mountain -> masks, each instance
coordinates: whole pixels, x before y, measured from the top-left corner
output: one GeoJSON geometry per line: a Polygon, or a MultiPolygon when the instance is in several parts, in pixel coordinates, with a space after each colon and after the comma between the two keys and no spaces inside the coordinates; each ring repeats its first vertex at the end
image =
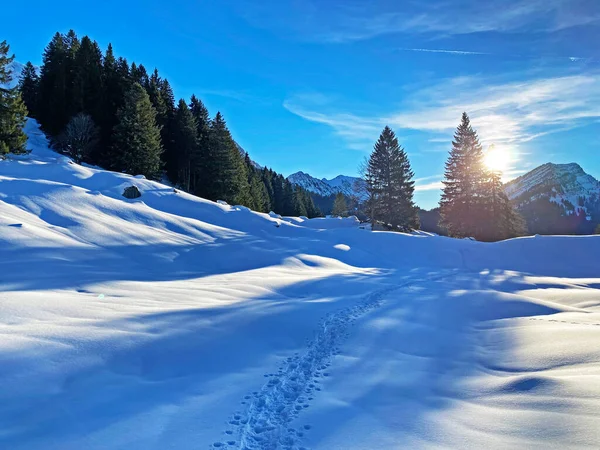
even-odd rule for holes
{"type": "Polygon", "coordinates": [[[288,176],[288,180],[294,184],[304,188],[308,191],[324,197],[330,196],[340,192],[350,197],[356,196],[362,199],[365,195],[360,188],[363,182],[361,178],[341,175],[329,180],[325,178],[318,179],[306,173],[300,171],[288,176]]]}
{"type": "Polygon", "coordinates": [[[543,232],[545,228],[550,226],[553,232],[591,232],[593,225],[600,222],[600,182],[585,172],[577,163],[563,164],[546,163],[515,179],[505,185],[505,191],[508,197],[524,216],[528,223],[531,232],[543,232]]]}
{"type": "MultiPolygon", "coordinates": [[[[245,157],[247,153],[244,148],[239,145],[240,144],[235,141],[234,142],[239,153],[244,157],[245,157]]],[[[255,160],[250,159],[250,163],[257,169],[262,169],[263,167],[254,161],[255,160]]]]}
{"type": "Polygon", "coordinates": [[[21,73],[24,67],[24,65],[17,61],[13,61],[12,63],[8,65],[8,72],[12,74],[12,79],[10,83],[4,84],[0,86],[10,89],[16,87],[18,84],[21,73]]]}

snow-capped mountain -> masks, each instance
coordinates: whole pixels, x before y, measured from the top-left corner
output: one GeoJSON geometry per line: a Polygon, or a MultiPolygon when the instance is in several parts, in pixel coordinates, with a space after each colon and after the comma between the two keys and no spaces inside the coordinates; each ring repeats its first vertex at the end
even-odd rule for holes
{"type": "Polygon", "coordinates": [[[12,75],[12,80],[7,84],[0,84],[1,87],[10,89],[16,87],[18,84],[21,73],[24,67],[24,65],[17,61],[13,61],[12,63],[8,65],[8,72],[12,75]]]}
{"type": "Polygon", "coordinates": [[[318,179],[306,173],[299,171],[289,176],[288,179],[291,183],[295,184],[309,191],[322,196],[329,196],[340,192],[348,196],[357,196],[360,198],[364,196],[360,188],[362,181],[361,178],[341,175],[329,180],[325,178],[318,179]]]}
{"type": "Polygon", "coordinates": [[[583,211],[588,216],[596,209],[600,196],[600,182],[585,172],[577,163],[563,164],[546,163],[506,184],[505,189],[506,194],[517,206],[521,207],[536,200],[545,198],[561,206],[568,215],[576,212],[580,215],[583,211]]]}

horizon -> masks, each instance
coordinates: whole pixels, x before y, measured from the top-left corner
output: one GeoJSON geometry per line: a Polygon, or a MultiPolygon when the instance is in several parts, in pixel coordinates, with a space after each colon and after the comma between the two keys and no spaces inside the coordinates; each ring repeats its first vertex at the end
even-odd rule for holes
{"type": "Polygon", "coordinates": [[[549,0],[544,2],[517,0],[480,5],[471,1],[460,1],[462,22],[454,9],[437,0],[425,6],[404,5],[401,12],[391,2],[379,1],[366,5],[338,1],[286,3],[273,10],[267,1],[230,0],[210,5],[175,4],[165,12],[158,2],[118,4],[119,15],[112,14],[111,1],[101,10],[68,3],[58,11],[43,2],[35,0],[26,5],[13,3],[4,8],[8,17],[27,16],[29,25],[25,34],[17,20],[6,23],[4,36],[19,62],[40,65],[43,50],[56,31],[65,32],[70,28],[99,42],[103,52],[111,41],[116,55],[158,71],[170,81],[177,97],[188,100],[193,92],[205,102],[212,116],[221,110],[236,140],[256,162],[285,175],[301,171],[319,179],[358,175],[358,166],[370,152],[384,125],[391,125],[409,156],[417,182],[416,203],[425,210],[437,206],[444,165],[463,109],[468,113],[485,149],[494,143],[497,154],[491,163],[503,169],[505,182],[548,162],[558,164],[577,163],[589,174],[600,179],[600,159],[596,157],[600,144],[600,83],[598,79],[600,50],[592,44],[600,39],[600,5],[592,1],[549,0]]]}

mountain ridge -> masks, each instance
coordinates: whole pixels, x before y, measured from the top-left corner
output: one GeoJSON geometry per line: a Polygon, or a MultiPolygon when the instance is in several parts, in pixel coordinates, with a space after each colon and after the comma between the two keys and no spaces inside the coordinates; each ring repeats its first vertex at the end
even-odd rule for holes
{"type": "Polygon", "coordinates": [[[331,179],[324,178],[319,179],[303,171],[299,171],[288,176],[287,179],[294,184],[299,186],[311,192],[325,197],[339,193],[343,194],[350,197],[357,197],[363,199],[365,195],[362,191],[361,183],[363,183],[362,178],[343,175],[339,175],[331,179]]]}

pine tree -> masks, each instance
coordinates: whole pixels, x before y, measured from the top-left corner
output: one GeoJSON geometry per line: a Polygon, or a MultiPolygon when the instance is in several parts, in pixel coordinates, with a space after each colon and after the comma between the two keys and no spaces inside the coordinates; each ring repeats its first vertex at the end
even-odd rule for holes
{"type": "Polygon", "coordinates": [[[102,112],[103,76],[102,53],[97,43],[92,41],[88,36],[84,36],[81,41],[74,56],[72,99],[73,108],[78,113],[82,112],[90,115],[94,121],[99,122],[101,118],[102,112]]]}
{"type": "Polygon", "coordinates": [[[181,99],[178,104],[173,124],[174,150],[176,153],[174,159],[177,171],[175,182],[182,186],[186,191],[190,192],[194,169],[197,165],[199,145],[197,125],[196,121],[189,108],[185,100],[181,99]]]}
{"type": "Polygon", "coordinates": [[[504,191],[500,172],[489,170],[484,184],[482,198],[484,213],[479,239],[485,241],[497,241],[523,235],[526,231],[524,220],[513,206],[504,191]]]}
{"type": "Polygon", "coordinates": [[[66,116],[64,122],[64,127],[70,119],[72,117],[80,111],[79,98],[75,91],[77,72],[77,65],[76,58],[80,48],[81,43],[74,30],[71,29],[67,34],[63,36],[63,40],[65,49],[65,66],[66,82],[65,86],[66,106],[66,116]]]}
{"type": "Polygon", "coordinates": [[[161,164],[160,156],[162,152],[160,137],[160,129],[156,122],[156,113],[144,88],[135,82],[126,94],[124,104],[117,114],[118,122],[113,131],[112,144],[112,159],[111,164],[113,168],[131,174],[141,174],[149,178],[158,178],[160,174],[161,164]]]}
{"type": "Polygon", "coordinates": [[[22,98],[27,108],[29,117],[36,118],[37,114],[38,93],[39,87],[39,77],[35,68],[31,62],[27,62],[22,71],[19,82],[19,89],[22,98]]]}
{"type": "Polygon", "coordinates": [[[207,166],[207,177],[209,181],[208,198],[212,200],[222,199],[230,203],[245,204],[249,203],[247,177],[242,158],[237,149],[234,141],[227,127],[224,119],[219,111],[212,121],[209,135],[210,157],[207,166]]]}
{"type": "Polygon", "coordinates": [[[413,201],[414,187],[413,174],[406,152],[400,146],[394,133],[387,125],[381,134],[367,163],[365,179],[370,199],[371,219],[373,223],[380,221],[392,229],[398,229],[405,231],[419,227],[417,209],[413,201]]]}
{"type": "Polygon", "coordinates": [[[332,211],[332,215],[344,217],[348,214],[348,209],[345,197],[341,192],[336,194],[332,211]]]}
{"type": "Polygon", "coordinates": [[[477,134],[473,129],[467,114],[463,113],[461,122],[454,136],[453,146],[446,164],[443,194],[440,203],[441,219],[441,226],[446,227],[451,237],[480,237],[483,233],[485,213],[485,184],[487,176],[483,160],[483,153],[477,134]]]}
{"type": "Polygon", "coordinates": [[[13,75],[10,71],[9,65],[14,60],[14,56],[8,56],[10,48],[5,40],[0,43],[0,158],[9,152],[16,153],[21,153],[25,152],[25,145],[28,139],[23,131],[26,119],[27,110],[22,100],[18,88],[3,88],[13,80],[13,75]]]}
{"type": "Polygon", "coordinates": [[[68,112],[67,83],[67,51],[63,37],[60,33],[56,33],[44,51],[43,58],[43,62],[40,72],[38,105],[37,110],[37,118],[43,129],[52,136],[57,136],[67,123],[69,117],[68,112]]]}
{"type": "Polygon", "coordinates": [[[245,153],[244,162],[246,167],[246,171],[248,175],[248,183],[250,191],[250,203],[248,206],[255,211],[268,212],[270,207],[270,203],[268,193],[265,185],[261,177],[261,172],[253,165],[247,152],[245,153]]]}
{"type": "Polygon", "coordinates": [[[109,159],[110,157],[111,139],[114,126],[117,124],[117,111],[122,106],[125,93],[125,88],[123,80],[121,80],[117,67],[117,61],[114,55],[112,45],[109,43],[103,59],[102,74],[102,91],[100,107],[101,111],[100,116],[97,122],[100,129],[100,142],[98,154],[93,157],[94,161],[102,166],[111,167],[109,159]]]}
{"type": "Polygon", "coordinates": [[[210,186],[209,179],[209,168],[211,159],[209,138],[211,123],[209,112],[200,99],[193,95],[190,100],[189,108],[197,123],[198,147],[198,157],[193,171],[192,186],[193,193],[202,197],[208,198],[210,186]]]}

